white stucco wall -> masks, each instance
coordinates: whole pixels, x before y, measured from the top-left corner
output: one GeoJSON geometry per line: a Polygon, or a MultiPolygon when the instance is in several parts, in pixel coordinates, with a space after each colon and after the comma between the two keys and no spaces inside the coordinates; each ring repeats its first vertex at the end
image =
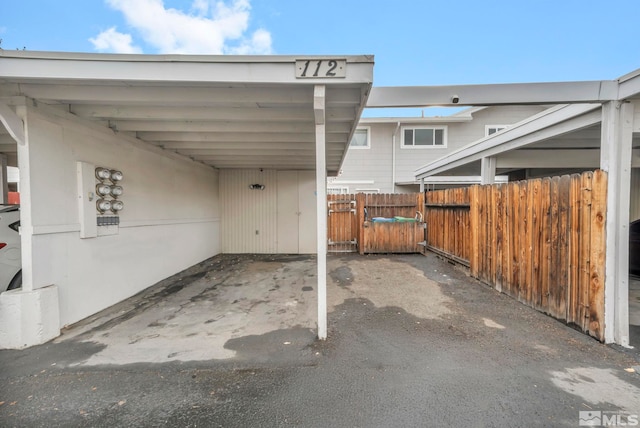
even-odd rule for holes
{"type": "Polygon", "coordinates": [[[218,173],[209,167],[186,160],[167,157],[158,150],[148,148],[129,137],[119,135],[106,128],[84,122],[70,115],[29,106],[26,119],[28,147],[19,148],[22,199],[23,255],[32,252],[32,289],[56,285],[59,293],[60,327],[75,322],[135,294],[161,280],[220,252],[220,215],[218,195],[218,173]],[[118,169],[124,173],[122,201],[126,205],[120,216],[119,234],[81,240],[78,209],[76,166],[77,161],[118,169]]]}

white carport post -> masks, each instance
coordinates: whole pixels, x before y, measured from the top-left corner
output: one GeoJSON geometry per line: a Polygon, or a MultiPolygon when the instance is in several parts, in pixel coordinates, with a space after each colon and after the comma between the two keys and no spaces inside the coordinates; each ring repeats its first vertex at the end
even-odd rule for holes
{"type": "Polygon", "coordinates": [[[4,204],[8,203],[8,187],[7,166],[7,156],[3,154],[0,154],[0,203],[4,204]]]}
{"type": "MultiPolygon", "coordinates": [[[[0,121],[4,126],[10,135],[16,142],[19,145],[25,145],[25,134],[23,120],[6,104],[0,102],[0,121]]],[[[7,203],[8,192],[6,156],[0,156],[0,203],[7,203]]]]}
{"type": "Polygon", "coordinates": [[[600,168],[608,173],[605,264],[605,329],[604,333],[606,343],[614,342],[623,346],[629,346],[628,279],[628,255],[630,196],[630,189],[634,104],[625,102],[612,101],[603,104],[602,112],[600,168]]]}
{"type": "Polygon", "coordinates": [[[494,184],[495,180],[496,172],[496,157],[483,157],[481,160],[481,185],[490,184],[494,184]]]}
{"type": "Polygon", "coordinates": [[[327,296],[326,287],[327,283],[326,279],[327,275],[327,207],[326,184],[326,161],[325,154],[326,136],[325,113],[326,99],[325,95],[326,89],[325,85],[316,85],[314,89],[315,138],[316,140],[316,184],[317,206],[317,290],[318,312],[318,338],[322,340],[327,339],[327,296]]]}

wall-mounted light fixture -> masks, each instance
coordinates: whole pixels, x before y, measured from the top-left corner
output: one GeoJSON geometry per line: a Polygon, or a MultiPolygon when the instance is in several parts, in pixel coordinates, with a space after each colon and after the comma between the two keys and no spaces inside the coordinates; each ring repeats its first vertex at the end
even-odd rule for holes
{"type": "Polygon", "coordinates": [[[265,189],[265,185],[261,184],[250,184],[249,187],[250,189],[255,190],[263,190],[265,189]]]}

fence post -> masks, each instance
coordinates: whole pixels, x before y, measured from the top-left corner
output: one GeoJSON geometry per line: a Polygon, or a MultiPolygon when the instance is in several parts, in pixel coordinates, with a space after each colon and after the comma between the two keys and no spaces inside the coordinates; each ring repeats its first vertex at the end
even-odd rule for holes
{"type": "Polygon", "coordinates": [[[364,255],[364,232],[365,210],[365,193],[359,193],[355,195],[357,219],[356,220],[358,247],[358,251],[360,255],[364,255]]]}

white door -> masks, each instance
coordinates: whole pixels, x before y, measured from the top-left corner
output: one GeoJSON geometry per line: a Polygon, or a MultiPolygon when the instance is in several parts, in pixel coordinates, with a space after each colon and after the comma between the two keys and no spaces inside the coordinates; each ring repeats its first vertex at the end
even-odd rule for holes
{"type": "Polygon", "coordinates": [[[310,254],[316,252],[316,227],[317,221],[316,217],[315,172],[311,171],[277,171],[277,207],[278,212],[277,219],[277,245],[278,253],[291,254],[310,254]]]}

